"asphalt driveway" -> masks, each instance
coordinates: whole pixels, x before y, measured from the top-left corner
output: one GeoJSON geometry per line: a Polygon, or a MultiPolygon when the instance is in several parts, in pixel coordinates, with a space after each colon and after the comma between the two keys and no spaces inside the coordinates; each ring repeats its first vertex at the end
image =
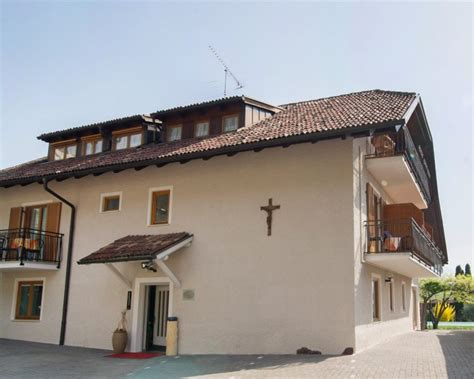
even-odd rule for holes
{"type": "Polygon", "coordinates": [[[183,377],[244,378],[280,377],[363,378],[474,378],[474,331],[427,331],[409,333],[352,356],[257,356],[253,355],[241,356],[214,355],[194,356],[160,357],[144,360],[124,360],[105,357],[111,352],[101,350],[77,348],[0,339],[0,378],[179,378],[183,377]]]}

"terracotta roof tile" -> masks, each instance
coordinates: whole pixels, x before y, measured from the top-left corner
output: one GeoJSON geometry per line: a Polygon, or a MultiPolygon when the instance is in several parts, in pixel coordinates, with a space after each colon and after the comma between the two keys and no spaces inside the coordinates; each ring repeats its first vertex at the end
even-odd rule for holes
{"type": "Polygon", "coordinates": [[[120,123],[127,123],[137,121],[144,121],[153,122],[149,115],[139,115],[135,115],[104,121],[76,127],[67,128],[62,130],[45,133],[38,136],[37,139],[46,141],[54,137],[58,136],[62,136],[83,131],[91,131],[98,132],[100,127],[112,125],[116,125],[120,123]]]}
{"type": "Polygon", "coordinates": [[[105,246],[93,253],[79,260],[77,264],[103,263],[112,262],[139,261],[154,259],[158,254],[175,245],[193,236],[185,231],[180,233],[175,233],[155,235],[130,235],[119,239],[105,246]]]}
{"type": "Polygon", "coordinates": [[[227,148],[246,149],[246,145],[275,140],[284,144],[287,139],[296,136],[315,135],[328,131],[345,133],[348,129],[372,125],[376,127],[384,123],[403,121],[403,117],[417,95],[412,93],[372,90],[362,92],[284,105],[283,110],[257,124],[239,129],[235,132],[200,138],[186,139],[169,143],[151,144],[131,149],[105,152],[100,154],[58,161],[36,161],[0,171],[0,186],[37,181],[44,177],[63,177],[74,174],[88,173],[92,170],[113,170],[119,166],[128,164],[137,166],[169,161],[171,157],[183,159],[215,153],[227,148]]]}

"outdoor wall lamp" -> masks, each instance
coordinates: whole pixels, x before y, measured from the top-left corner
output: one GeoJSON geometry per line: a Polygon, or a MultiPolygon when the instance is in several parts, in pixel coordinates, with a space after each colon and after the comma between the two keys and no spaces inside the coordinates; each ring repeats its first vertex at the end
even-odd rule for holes
{"type": "Polygon", "coordinates": [[[141,265],[142,269],[149,270],[147,271],[157,272],[156,268],[154,267],[154,263],[153,261],[149,261],[147,262],[142,262],[141,265]]]}
{"type": "Polygon", "coordinates": [[[389,283],[393,281],[393,275],[390,273],[386,275],[385,282],[388,283],[389,283]]]}

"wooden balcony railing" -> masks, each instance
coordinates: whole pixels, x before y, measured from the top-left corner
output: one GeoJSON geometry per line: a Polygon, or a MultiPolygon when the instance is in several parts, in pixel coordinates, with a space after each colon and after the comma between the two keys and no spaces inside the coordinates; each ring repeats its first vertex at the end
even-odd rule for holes
{"type": "Polygon", "coordinates": [[[26,262],[36,262],[55,263],[59,269],[62,255],[62,240],[63,234],[25,228],[19,229],[8,229],[0,230],[0,262],[4,261],[6,262],[19,261],[21,266],[26,262]]]}
{"type": "Polygon", "coordinates": [[[411,252],[417,259],[430,267],[433,271],[439,275],[442,273],[442,254],[437,246],[427,231],[426,231],[416,223],[414,219],[396,220],[391,220],[387,221],[383,220],[367,221],[365,226],[366,228],[366,254],[381,253],[392,253],[411,252]]]}
{"type": "Polygon", "coordinates": [[[374,136],[366,158],[378,158],[399,155],[404,155],[410,167],[412,173],[416,179],[427,204],[431,203],[431,194],[429,182],[431,175],[425,160],[419,152],[407,128],[403,127],[398,133],[392,133],[374,136]]]}

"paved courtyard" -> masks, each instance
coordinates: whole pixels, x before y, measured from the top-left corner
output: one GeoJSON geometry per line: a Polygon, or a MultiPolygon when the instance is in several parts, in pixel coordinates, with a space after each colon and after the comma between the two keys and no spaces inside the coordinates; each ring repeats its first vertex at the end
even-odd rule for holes
{"type": "Polygon", "coordinates": [[[192,377],[222,378],[303,377],[338,378],[474,378],[474,331],[430,331],[410,333],[403,335],[353,356],[228,356],[221,355],[162,357],[145,360],[124,360],[105,357],[108,351],[31,343],[0,339],[0,378],[169,378],[192,377]]]}

